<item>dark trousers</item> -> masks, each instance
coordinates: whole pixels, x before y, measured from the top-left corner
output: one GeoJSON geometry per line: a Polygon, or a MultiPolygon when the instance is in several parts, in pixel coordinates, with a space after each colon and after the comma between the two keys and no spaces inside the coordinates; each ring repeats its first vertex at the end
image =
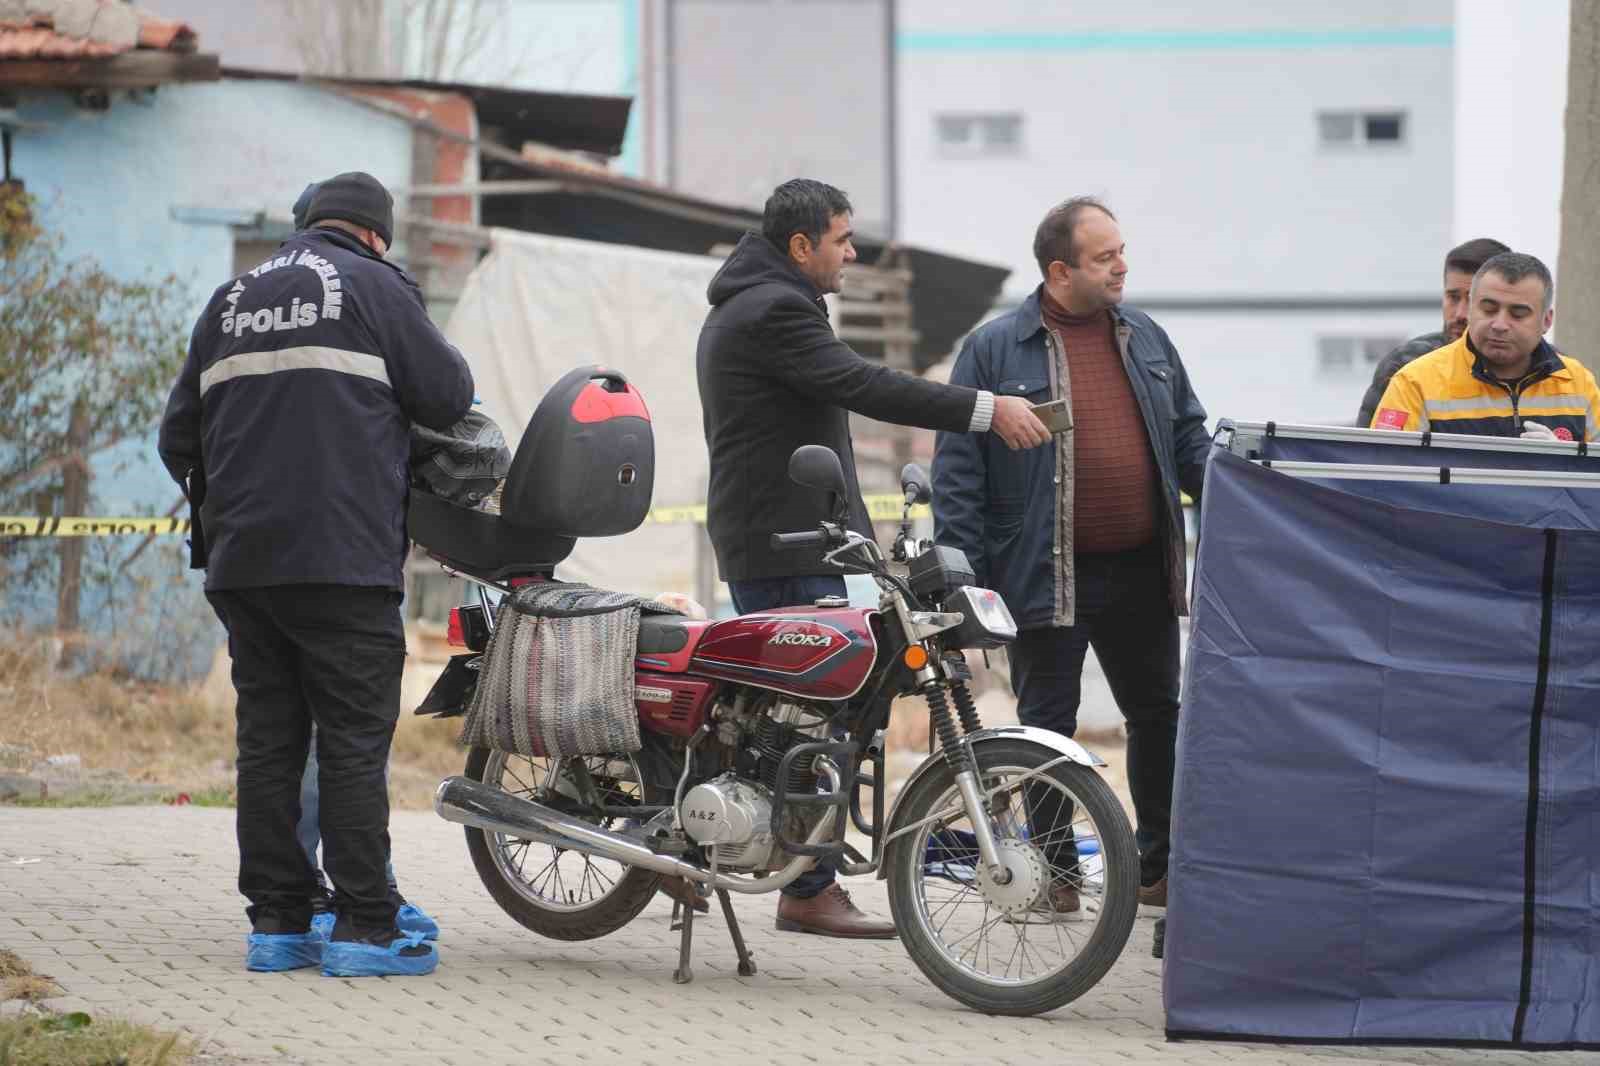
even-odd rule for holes
{"type": "MultiPolygon", "coordinates": [[[[314,870],[320,892],[327,896],[327,887],[321,867],[319,852],[321,845],[320,814],[320,765],[317,755],[317,733],[313,726],[309,754],[300,785],[300,803],[301,813],[296,832],[299,842],[314,870]]],[[[386,871],[386,881],[391,892],[399,893],[391,855],[386,871]]],[[[386,767],[385,780],[387,785],[388,775],[386,767]]]]}
{"type": "MultiPolygon", "coordinates": [[[[1051,729],[1071,738],[1076,730],[1085,650],[1092,646],[1127,725],[1129,782],[1136,813],[1142,884],[1150,885],[1165,875],[1168,865],[1179,697],[1180,656],[1177,618],[1170,603],[1159,543],[1125,553],[1075,556],[1075,625],[1024,630],[1010,650],[1012,686],[1018,697],[1018,718],[1023,724],[1051,729]]],[[[1071,821],[1071,809],[1046,798],[1060,793],[1042,788],[1033,819],[1052,826],[1071,821]]]]}
{"type": "Polygon", "coordinates": [[[326,869],[335,887],[334,908],[361,932],[393,929],[397,904],[387,884],[389,806],[384,772],[398,715],[405,646],[398,591],[383,588],[329,585],[294,585],[208,592],[209,599],[228,632],[237,699],[239,888],[251,903],[247,910],[253,925],[271,918],[279,928],[307,929],[318,878],[296,836],[301,780],[315,723],[319,750],[320,823],[326,869]]]}
{"type": "MultiPolygon", "coordinates": [[[[729,586],[735,609],[741,614],[750,614],[781,607],[811,605],[816,599],[826,596],[847,596],[846,586],[843,576],[821,575],[750,580],[730,582],[729,586]]],[[[837,872],[830,862],[820,861],[815,866],[782,889],[782,893],[797,898],[810,898],[820,893],[836,880],[837,872]]]]}

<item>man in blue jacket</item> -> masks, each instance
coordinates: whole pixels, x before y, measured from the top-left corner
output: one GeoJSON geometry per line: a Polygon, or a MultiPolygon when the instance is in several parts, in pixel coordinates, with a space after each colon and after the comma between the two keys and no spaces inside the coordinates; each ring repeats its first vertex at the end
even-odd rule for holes
{"type": "MultiPolygon", "coordinates": [[[[1204,414],[1171,339],[1147,314],[1121,306],[1127,265],[1121,231],[1109,208],[1084,196],[1053,207],[1037,229],[1033,250],[1044,280],[1018,309],[975,330],[959,354],[950,382],[1038,402],[1066,399],[1075,427],[1055,436],[1051,447],[1015,453],[978,434],[940,432],[933,469],[936,540],[965,551],[980,582],[1002,593],[1018,623],[1020,636],[1009,652],[1021,723],[1074,734],[1085,651],[1093,647],[1128,727],[1128,769],[1141,853],[1141,903],[1165,907],[1179,687],[1178,615],[1187,613],[1186,539],[1180,491],[1199,499],[1209,442],[1204,414]]],[[[1050,904],[1057,913],[1079,909],[1076,857],[1063,851],[1049,857],[1058,870],[1050,904]]],[[[1036,818],[1050,826],[1071,818],[1069,809],[1035,798],[1036,818]]]]}
{"type": "Polygon", "coordinates": [[[218,288],[200,318],[161,426],[158,450],[170,473],[191,494],[204,535],[207,596],[227,630],[237,693],[239,883],[252,925],[246,960],[250,970],[279,970],[319,964],[332,975],[427,973],[438,963],[434,947],[396,928],[396,901],[386,884],[388,805],[384,774],[396,721],[405,645],[400,613],[410,425],[446,429],[468,412],[474,392],[463,358],[430,322],[417,287],[385,259],[393,229],[392,199],[380,183],[364,173],[346,173],[321,182],[307,210],[308,229],[284,242],[273,257],[218,288]],[[296,838],[300,785],[313,721],[320,741],[323,845],[338,917],[328,943],[310,929],[316,876],[296,838]]]}

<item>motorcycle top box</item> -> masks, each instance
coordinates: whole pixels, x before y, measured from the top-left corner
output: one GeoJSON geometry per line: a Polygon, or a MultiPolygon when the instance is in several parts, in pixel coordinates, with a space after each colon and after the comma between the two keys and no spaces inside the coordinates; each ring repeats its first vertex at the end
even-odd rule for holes
{"type": "Polygon", "coordinates": [[[651,421],[642,397],[619,370],[587,365],[568,372],[547,391],[523,433],[502,490],[500,515],[458,505],[423,491],[411,492],[407,524],[410,537],[451,568],[496,581],[549,571],[570,554],[578,537],[615,536],[636,529],[648,514],[652,498],[655,452],[651,421]]]}

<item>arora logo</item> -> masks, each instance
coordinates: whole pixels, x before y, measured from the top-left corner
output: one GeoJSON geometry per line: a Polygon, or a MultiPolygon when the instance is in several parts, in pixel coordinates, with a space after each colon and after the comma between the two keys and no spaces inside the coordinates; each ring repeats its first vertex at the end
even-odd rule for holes
{"type": "Polygon", "coordinates": [[[769,645],[816,647],[829,647],[834,640],[831,636],[821,633],[807,633],[795,631],[789,631],[776,634],[769,640],[769,645]]]}

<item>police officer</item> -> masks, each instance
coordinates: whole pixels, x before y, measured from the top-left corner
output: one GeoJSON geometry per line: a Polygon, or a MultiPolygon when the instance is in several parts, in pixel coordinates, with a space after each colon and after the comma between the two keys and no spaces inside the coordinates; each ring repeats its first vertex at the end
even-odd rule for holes
{"type": "MultiPolygon", "coordinates": [[[[301,815],[295,833],[312,866],[317,885],[313,900],[312,929],[325,937],[330,933],[335,921],[331,894],[320,866],[319,850],[321,845],[319,771],[315,728],[313,728],[309,753],[300,788],[301,815]]],[[[426,940],[437,940],[439,932],[438,925],[426,912],[400,895],[392,857],[386,869],[387,884],[398,905],[397,924],[402,932],[419,934],[426,940]]],[[[319,185],[313,182],[302,191],[292,208],[294,230],[299,231],[307,229],[307,214],[319,185]]]]}
{"type": "Polygon", "coordinates": [[[402,271],[384,260],[393,232],[393,199],[376,178],[354,171],[321,182],[306,211],[308,229],[286,240],[271,258],[218,288],[195,327],[185,365],[170,397],[158,440],[162,461],[189,494],[203,529],[207,596],[228,632],[237,699],[239,884],[252,925],[246,962],[252,970],[281,970],[321,964],[326,975],[427,974],[438,964],[434,946],[396,928],[396,900],[386,884],[388,805],[384,774],[396,721],[405,645],[399,609],[406,538],[408,434],[412,422],[443,431],[467,413],[474,393],[470,372],[461,356],[429,320],[418,288],[402,271]],[[316,875],[296,839],[300,779],[313,722],[319,735],[324,860],[334,885],[337,920],[327,943],[309,928],[316,875]]]}

